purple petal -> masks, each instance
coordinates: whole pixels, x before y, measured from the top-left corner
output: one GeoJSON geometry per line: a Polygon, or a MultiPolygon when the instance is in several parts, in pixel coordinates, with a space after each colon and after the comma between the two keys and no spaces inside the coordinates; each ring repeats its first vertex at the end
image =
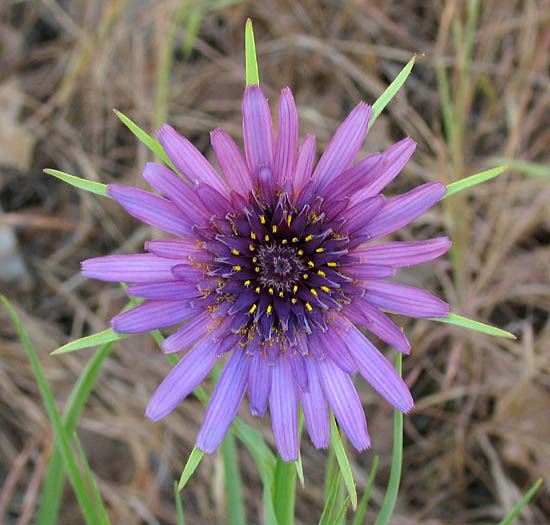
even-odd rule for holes
{"type": "Polygon", "coordinates": [[[365,338],[357,328],[353,327],[345,335],[346,342],[359,368],[359,372],[374,389],[383,397],[396,408],[403,412],[409,412],[414,406],[414,401],[407,386],[391,364],[376,348],[372,343],[365,338]]]}
{"type": "Polygon", "coordinates": [[[192,231],[190,221],[185,218],[176,206],[168,200],[143,190],[131,187],[123,186],[114,184],[110,184],[107,188],[108,195],[118,202],[128,213],[139,220],[168,233],[184,236],[190,235],[192,231]]]}
{"type": "Polygon", "coordinates": [[[330,327],[325,333],[319,335],[319,340],[326,355],[344,371],[349,374],[354,374],[357,370],[357,366],[353,358],[349,352],[341,336],[341,334],[334,329],[330,327]]]}
{"type": "Polygon", "coordinates": [[[188,395],[197,387],[208,374],[216,362],[215,347],[209,338],[205,338],[190,350],[171,371],[156,390],[148,404],[145,415],[154,421],[161,419],[169,413],[188,395]]]}
{"type": "Polygon", "coordinates": [[[227,194],[227,187],[219,175],[197,148],[188,140],[175,131],[171,126],[164,124],[157,133],[160,142],[163,148],[179,172],[193,182],[198,181],[203,182],[208,184],[223,194],[227,194]]]}
{"type": "Polygon", "coordinates": [[[353,251],[353,255],[362,257],[362,262],[368,262],[370,264],[383,264],[390,265],[394,267],[404,267],[419,264],[434,259],[447,252],[451,245],[451,241],[446,237],[441,237],[417,242],[393,242],[365,245],[353,251]]]}
{"type": "Polygon", "coordinates": [[[154,300],[169,301],[179,301],[189,299],[200,296],[200,293],[197,289],[196,285],[179,280],[173,281],[164,281],[136,284],[130,285],[127,290],[127,294],[137,297],[154,300]]]}
{"type": "Polygon", "coordinates": [[[255,351],[251,357],[249,370],[248,385],[250,408],[252,415],[261,417],[265,414],[267,406],[267,402],[270,394],[272,381],[272,366],[268,365],[266,357],[259,351],[255,351]]]}
{"type": "Polygon", "coordinates": [[[382,155],[382,164],[380,173],[375,177],[366,181],[362,188],[352,196],[352,202],[358,202],[366,197],[374,196],[386,187],[400,172],[406,164],[416,149],[416,144],[411,138],[407,137],[388,148],[382,155]]]}
{"type": "Polygon", "coordinates": [[[410,353],[410,344],[403,332],[389,317],[367,301],[359,297],[349,305],[345,307],[345,315],[354,323],[364,326],[383,341],[405,354],[410,353]]]}
{"type": "Polygon", "coordinates": [[[189,321],[183,326],[179,328],[176,332],[166,338],[161,344],[161,349],[166,353],[178,352],[197,342],[199,340],[206,334],[213,321],[208,311],[204,311],[189,321]]]}
{"type": "Polygon", "coordinates": [[[311,440],[314,446],[319,449],[327,448],[330,437],[330,425],[328,409],[328,404],[324,395],[319,379],[316,366],[312,357],[306,357],[304,360],[308,376],[308,391],[299,391],[299,395],[304,415],[306,426],[311,440]]]}
{"type": "Polygon", "coordinates": [[[371,239],[375,239],[393,232],[408,224],[428,210],[442,197],[446,190],[445,186],[439,182],[432,182],[420,186],[404,194],[389,200],[384,207],[369,224],[365,231],[369,235],[371,239]]]}
{"type": "Polygon", "coordinates": [[[425,291],[417,288],[393,282],[373,281],[367,285],[364,299],[379,307],[392,312],[412,317],[426,318],[429,317],[444,317],[448,315],[449,311],[449,307],[447,303],[425,291]]]}
{"type": "Polygon", "coordinates": [[[221,374],[214,390],[207,408],[205,416],[196,440],[197,448],[207,453],[212,453],[220,444],[237,413],[246,389],[249,360],[244,350],[240,349],[233,352],[221,374]]]}
{"type": "Polygon", "coordinates": [[[349,375],[344,372],[329,359],[325,359],[317,363],[322,387],[329,404],[340,426],[344,431],[350,441],[357,450],[361,451],[370,447],[370,439],[368,433],[366,419],[362,405],[354,385],[349,375]]]}
{"type": "Polygon", "coordinates": [[[272,166],[274,145],[273,127],[269,105],[260,87],[258,86],[246,86],[242,104],[243,128],[243,136],[246,155],[248,166],[254,181],[256,180],[259,168],[265,166],[272,166]]]}
{"type": "MultiPolygon", "coordinates": [[[[197,240],[193,239],[177,239],[167,238],[165,239],[158,239],[151,241],[147,241],[145,244],[145,249],[159,257],[175,259],[188,259],[191,261],[198,259],[202,260],[206,252],[202,248],[197,240]]],[[[176,264],[180,264],[184,261],[179,260],[176,264]]]]}
{"type": "Polygon", "coordinates": [[[332,180],[324,189],[321,193],[324,196],[331,199],[336,199],[342,197],[349,197],[357,193],[359,188],[361,188],[377,177],[382,172],[383,164],[383,155],[379,152],[366,157],[349,169],[343,172],[332,180]]]}
{"type": "Polygon", "coordinates": [[[284,461],[297,461],[299,451],[298,434],[298,413],[297,390],[288,361],[282,354],[281,357],[275,361],[272,372],[272,385],[269,400],[273,432],[278,451],[284,461]]]}
{"type": "Polygon", "coordinates": [[[365,138],[371,113],[371,107],[361,101],[352,111],[340,126],[321,157],[313,174],[313,178],[318,182],[319,190],[322,190],[332,179],[351,166],[365,138]]]}
{"type": "Polygon", "coordinates": [[[280,187],[285,180],[290,177],[293,171],[295,159],[298,135],[298,116],[294,99],[291,91],[288,87],[282,90],[278,110],[278,132],[273,163],[273,172],[277,187],[280,187]]]}
{"type": "Polygon", "coordinates": [[[111,321],[111,325],[114,331],[118,333],[135,334],[149,331],[174,325],[191,317],[196,311],[185,301],[180,302],[168,301],[154,301],[147,302],[114,317],[111,321]]]}
{"type": "Polygon", "coordinates": [[[383,209],[387,202],[385,197],[381,195],[367,198],[351,207],[343,214],[346,219],[344,227],[348,232],[357,232],[357,235],[361,235],[362,233],[367,227],[370,221],[383,209]]]}
{"type": "Polygon", "coordinates": [[[251,175],[245,160],[238,146],[229,135],[219,128],[211,132],[211,143],[218,163],[229,184],[230,187],[242,195],[247,195],[253,188],[251,175]]]}
{"type": "Polygon", "coordinates": [[[315,136],[307,134],[300,148],[297,157],[293,182],[294,196],[295,200],[299,196],[306,184],[310,181],[315,161],[316,147],[316,141],[315,136]]]}
{"type": "Polygon", "coordinates": [[[203,222],[205,218],[205,211],[198,199],[191,185],[186,182],[178,175],[168,168],[162,165],[150,162],[146,164],[142,174],[144,178],[150,186],[170,200],[178,209],[185,218],[193,224],[203,222]]]}
{"type": "Polygon", "coordinates": [[[308,390],[308,377],[307,372],[305,366],[305,359],[297,352],[289,352],[288,357],[292,372],[295,380],[300,390],[308,390]]]}
{"type": "Polygon", "coordinates": [[[88,259],[81,262],[82,274],[84,277],[97,279],[112,282],[132,282],[136,283],[153,281],[158,280],[169,280],[173,278],[172,269],[179,262],[172,260],[158,257],[152,254],[129,254],[127,255],[113,255],[88,259]]]}
{"type": "Polygon", "coordinates": [[[363,280],[382,279],[396,275],[394,266],[388,266],[373,264],[363,264],[361,265],[356,265],[342,268],[343,271],[352,275],[355,280],[363,280]]]}

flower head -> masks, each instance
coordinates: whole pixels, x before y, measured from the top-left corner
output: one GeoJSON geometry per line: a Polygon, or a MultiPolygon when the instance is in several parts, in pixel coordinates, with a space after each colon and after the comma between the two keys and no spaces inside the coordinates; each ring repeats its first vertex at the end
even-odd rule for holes
{"type": "Polygon", "coordinates": [[[246,87],[242,107],[245,157],[228,134],[218,129],[211,133],[211,141],[223,178],[191,143],[166,124],[158,132],[159,141],[181,176],[163,165],[148,163],[142,176],[161,196],[126,186],[110,185],[107,193],[136,218],[176,236],[145,243],[146,254],[107,256],[82,262],[84,277],[132,283],[127,292],[148,301],[112,319],[113,330],[122,333],[138,333],[186,322],[160,345],[166,353],[190,348],[157,389],[145,413],[155,421],[171,412],[207,375],[221,355],[231,353],[214,390],[196,441],[198,448],[208,453],[217,449],[248,390],[251,413],[262,417],[269,405],[276,444],[285,461],[298,458],[298,402],[302,405],[309,436],[317,448],[329,445],[329,406],[354,447],[360,451],[370,446],[364,411],[350,376],[358,371],[390,404],[407,413],[413,406],[412,396],[400,376],[358,327],[362,326],[401,352],[409,353],[410,346],[403,333],[382,310],[415,317],[447,316],[448,305],[425,291],[384,280],[395,275],[396,268],[424,262],[443,254],[451,244],[446,237],[412,243],[398,242],[370,243],[410,223],[440,199],[446,190],[440,182],[429,183],[389,200],[379,193],[397,176],[416,148],[409,138],[353,164],[367,132],[371,108],[361,101],[345,119],[315,166],[315,137],[307,135],[297,152],[298,118],[291,90],[283,89],[278,107],[278,132],[275,140],[268,102],[258,85],[246,87]]]}

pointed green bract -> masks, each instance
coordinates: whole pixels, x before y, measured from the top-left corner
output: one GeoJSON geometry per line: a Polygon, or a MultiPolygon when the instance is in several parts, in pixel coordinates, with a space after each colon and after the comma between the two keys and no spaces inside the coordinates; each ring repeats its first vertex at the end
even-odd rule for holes
{"type": "Polygon", "coordinates": [[[120,340],[130,336],[131,334],[122,334],[116,333],[111,327],[101,332],[88,336],[79,339],[66,344],[51,353],[50,355],[58,355],[75,351],[120,340]]]}
{"type": "Polygon", "coordinates": [[[451,313],[446,317],[440,317],[426,318],[429,320],[452,324],[480,332],[495,336],[503,337],[512,339],[516,339],[516,335],[501,329],[476,321],[467,318],[456,314],[451,313]]]}
{"type": "MultiPolygon", "coordinates": [[[[387,525],[390,521],[394,509],[398,494],[402,467],[403,453],[403,413],[395,408],[394,413],[394,430],[393,443],[392,460],[388,485],[382,506],[375,522],[375,525],[387,525]]],[[[398,352],[396,356],[396,363],[395,367],[398,374],[402,376],[402,354],[398,352]]]]}
{"type": "Polygon", "coordinates": [[[368,125],[369,129],[387,105],[400,89],[410,74],[416,59],[414,55],[411,59],[392,82],[372,106],[372,113],[368,125]]]}
{"type": "Polygon", "coordinates": [[[91,525],[97,524],[101,522],[85,481],[72,452],[69,437],[63,425],[56,406],[55,400],[43,373],[38,357],[17,315],[9,302],[5,297],[0,295],[0,299],[4,305],[17,331],[26,351],[34,373],[53,428],[59,445],[65,468],[68,474],[85,521],[91,525]]]}
{"type": "Polygon", "coordinates": [[[130,119],[118,110],[114,109],[113,111],[117,116],[130,130],[133,134],[157,156],[174,171],[178,174],[178,172],[173,164],[158,141],[154,139],[130,119]]]}
{"type": "Polygon", "coordinates": [[[245,28],[245,61],[246,83],[247,86],[259,85],[259,76],[253,29],[251,19],[248,19],[245,28]]]}
{"type": "Polygon", "coordinates": [[[503,520],[499,522],[499,525],[510,525],[533,496],[534,496],[543,481],[543,478],[539,478],[535,483],[518,503],[512,510],[503,520]]]}
{"type": "Polygon", "coordinates": [[[330,437],[332,446],[334,449],[341,473],[352,504],[352,508],[356,511],[357,505],[357,496],[355,484],[349,461],[338,430],[334,416],[331,411],[330,419],[331,419],[330,437]]]}
{"type": "Polygon", "coordinates": [[[44,173],[51,175],[73,186],[86,191],[92,193],[105,197],[109,197],[107,194],[107,186],[108,185],[80,178],[55,169],[43,169],[44,173]]]}
{"type": "Polygon", "coordinates": [[[199,449],[195,446],[192,451],[188,459],[181,476],[180,480],[178,484],[178,490],[181,491],[185,486],[192,475],[200,463],[205,453],[199,449]]]}
{"type": "Polygon", "coordinates": [[[461,180],[448,185],[445,194],[441,198],[441,200],[446,198],[458,192],[476,185],[491,179],[499,175],[508,169],[508,166],[500,166],[465,178],[461,180]]]}

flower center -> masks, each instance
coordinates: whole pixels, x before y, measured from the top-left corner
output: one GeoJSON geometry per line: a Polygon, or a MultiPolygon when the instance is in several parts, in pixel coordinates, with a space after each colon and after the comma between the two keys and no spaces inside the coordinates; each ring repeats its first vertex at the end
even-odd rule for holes
{"type": "Polygon", "coordinates": [[[305,266],[295,247],[281,244],[273,242],[267,245],[261,246],[258,251],[258,265],[261,269],[260,273],[259,282],[266,287],[271,287],[279,291],[283,290],[287,292],[291,291],[293,285],[299,281],[301,272],[305,271],[305,266]]]}

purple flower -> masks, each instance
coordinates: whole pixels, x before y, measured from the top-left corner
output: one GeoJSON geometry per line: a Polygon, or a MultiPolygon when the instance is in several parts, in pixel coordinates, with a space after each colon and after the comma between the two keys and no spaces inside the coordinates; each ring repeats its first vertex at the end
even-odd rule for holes
{"type": "Polygon", "coordinates": [[[245,157],[229,135],[219,129],[211,132],[211,141],[223,178],[189,141],[166,124],[157,132],[161,144],[182,177],[160,164],[148,163],[142,175],[161,196],[130,187],[109,184],[108,194],[137,219],[176,236],[145,243],[146,254],[118,255],[86,260],[82,264],[83,275],[101,280],[130,282],[128,293],[147,300],[140,306],[116,316],[111,323],[117,333],[138,333],[186,322],[160,345],[166,353],[190,348],[154,393],[145,413],[154,421],[164,417],[198,386],[223,354],[231,354],[215,388],[197,438],[197,448],[210,454],[220,444],[248,389],[251,413],[263,417],[269,404],[276,444],[284,461],[298,459],[297,403],[301,404],[312,444],[321,449],[329,444],[329,406],[333,411],[339,424],[358,451],[371,446],[364,411],[350,376],[358,371],[391,405],[406,413],[414,407],[410,391],[389,362],[358,329],[361,325],[404,354],[411,349],[405,336],[383,311],[418,317],[447,316],[449,305],[422,290],[384,280],[395,275],[396,268],[426,262],[446,252],[451,244],[446,237],[419,242],[370,243],[410,223],[437,202],[446,190],[440,182],[427,183],[405,194],[387,200],[380,192],[396,177],[416,149],[410,137],[353,164],[367,131],[371,108],[361,101],[344,121],[315,166],[315,137],[308,134],[297,151],[298,118],[291,90],[283,89],[278,107],[278,133],[275,139],[269,106],[259,86],[247,86],[242,106],[245,157]]]}

